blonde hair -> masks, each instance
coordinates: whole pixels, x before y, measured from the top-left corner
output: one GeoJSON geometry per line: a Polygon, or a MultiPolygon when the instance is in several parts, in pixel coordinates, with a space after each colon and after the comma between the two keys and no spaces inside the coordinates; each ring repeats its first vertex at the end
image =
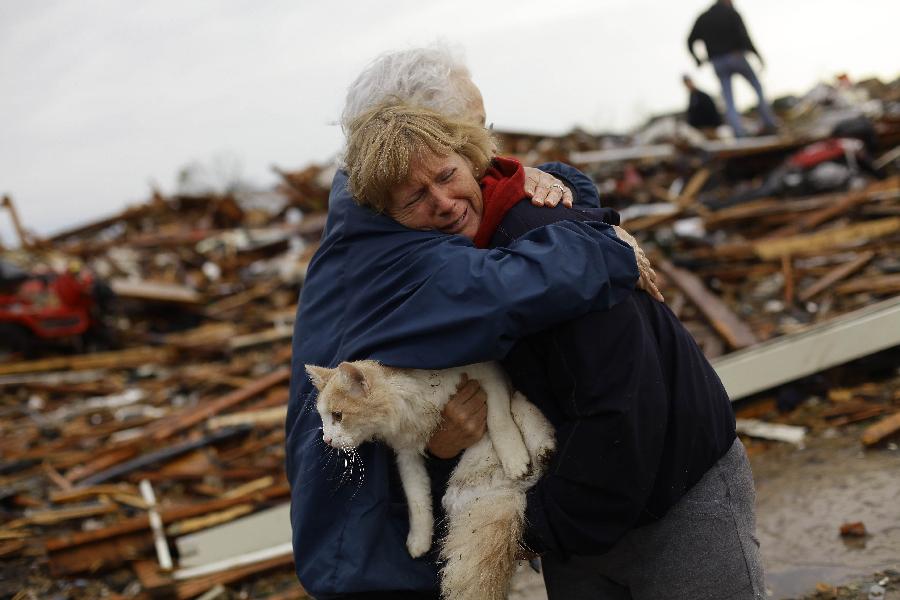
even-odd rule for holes
{"type": "Polygon", "coordinates": [[[408,180],[412,160],[429,154],[443,156],[456,153],[466,159],[471,166],[476,180],[482,176],[496,153],[496,141],[484,127],[461,120],[447,117],[424,108],[399,103],[379,106],[364,112],[350,123],[345,160],[345,167],[349,175],[348,186],[356,201],[383,213],[391,198],[391,189],[408,180]]]}

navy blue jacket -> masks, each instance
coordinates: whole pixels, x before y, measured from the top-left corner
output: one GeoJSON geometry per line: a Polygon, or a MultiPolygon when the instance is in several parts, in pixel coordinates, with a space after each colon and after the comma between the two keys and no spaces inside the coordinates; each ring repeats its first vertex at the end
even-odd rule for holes
{"type": "MultiPolygon", "coordinates": [[[[547,470],[528,494],[526,542],[535,551],[596,556],[610,549],[628,530],[661,518],[730,448],[736,436],[733,410],[721,381],[688,331],[668,307],[640,290],[608,310],[592,312],[522,339],[502,362],[514,385],[542,410],[556,429],[557,451],[547,470]]],[[[506,245],[535,228],[562,220],[588,220],[597,218],[596,209],[540,209],[521,201],[506,214],[490,244],[506,245]]]]}
{"type": "MultiPolygon", "coordinates": [[[[365,471],[345,469],[343,457],[327,451],[321,439],[321,421],[315,410],[315,392],[303,368],[304,364],[334,366],[343,360],[372,358],[396,367],[443,368],[503,358],[516,340],[560,322],[612,306],[630,294],[638,277],[633,251],[601,222],[561,222],[531,231],[506,248],[479,251],[465,237],[409,230],[386,217],[356,206],[346,189],[346,175],[338,172],[332,186],[329,215],[321,246],[312,260],[300,299],[293,341],[291,395],[286,423],[286,468],[292,491],[291,517],[296,571],[303,586],[317,598],[352,592],[386,590],[437,590],[437,569],[433,559],[410,559],[405,544],[408,527],[407,509],[390,449],[380,444],[365,444],[359,449],[365,471]]],[[[569,166],[557,164],[541,168],[568,182],[579,204],[598,204],[596,189],[588,178],[569,166]]]]}

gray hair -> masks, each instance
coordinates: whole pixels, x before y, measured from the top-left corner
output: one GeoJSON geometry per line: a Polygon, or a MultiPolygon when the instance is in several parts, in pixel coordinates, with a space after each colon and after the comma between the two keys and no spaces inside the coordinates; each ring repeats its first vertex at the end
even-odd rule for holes
{"type": "Polygon", "coordinates": [[[345,135],[349,134],[351,123],[366,111],[389,101],[396,101],[423,107],[448,116],[455,117],[465,114],[469,98],[459,87],[459,81],[470,78],[470,73],[462,60],[460,52],[443,43],[436,43],[431,46],[387,53],[375,59],[357,78],[349,88],[340,122],[345,135]]]}

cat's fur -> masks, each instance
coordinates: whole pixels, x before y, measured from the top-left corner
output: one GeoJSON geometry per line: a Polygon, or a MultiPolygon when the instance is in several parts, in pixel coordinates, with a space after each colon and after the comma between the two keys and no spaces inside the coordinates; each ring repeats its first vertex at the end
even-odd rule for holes
{"type": "Polygon", "coordinates": [[[330,369],[307,365],[307,371],[319,391],[317,409],[323,421],[323,439],[333,447],[350,449],[368,440],[382,440],[395,450],[402,484],[409,504],[410,529],[406,544],[412,557],[422,556],[431,546],[433,527],[430,488],[424,461],[424,448],[441,421],[441,413],[464,373],[479,381],[488,398],[488,435],[465,452],[453,473],[443,500],[448,516],[448,532],[440,551],[445,563],[442,572],[443,595],[454,600],[505,598],[524,524],[525,491],[534,483],[554,446],[553,429],[540,412],[519,393],[510,400],[510,386],[497,363],[484,363],[437,371],[389,368],[374,361],[358,361],[330,369]]]}

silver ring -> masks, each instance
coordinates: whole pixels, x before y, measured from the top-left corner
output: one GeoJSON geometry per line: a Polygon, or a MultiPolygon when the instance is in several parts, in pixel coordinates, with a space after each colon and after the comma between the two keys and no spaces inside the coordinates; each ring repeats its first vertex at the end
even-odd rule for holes
{"type": "Polygon", "coordinates": [[[564,191],[564,189],[562,185],[558,183],[555,183],[550,186],[551,190],[553,188],[558,188],[562,194],[564,191]]]}

